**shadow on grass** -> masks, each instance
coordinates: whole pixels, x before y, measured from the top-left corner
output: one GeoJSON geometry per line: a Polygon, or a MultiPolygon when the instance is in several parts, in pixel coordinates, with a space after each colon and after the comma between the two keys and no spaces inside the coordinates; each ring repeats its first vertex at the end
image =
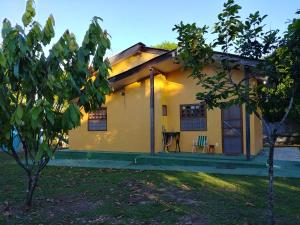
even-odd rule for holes
{"type": "MultiPolygon", "coordinates": [[[[208,203],[201,210],[208,214],[214,223],[221,224],[264,224],[267,204],[267,177],[242,176],[220,175],[216,175],[201,173],[169,173],[161,175],[170,186],[174,185],[179,188],[189,185],[191,192],[192,198],[208,203]]],[[[275,211],[278,224],[297,224],[300,218],[300,211],[299,207],[300,203],[300,179],[295,179],[275,178],[275,211]]]]}
{"type": "MultiPolygon", "coordinates": [[[[42,175],[40,182],[34,197],[34,206],[29,213],[24,213],[21,208],[25,192],[25,179],[23,171],[16,166],[3,164],[4,159],[0,154],[0,224],[73,224],[84,224],[89,223],[94,224],[173,224],[265,224],[267,180],[263,177],[219,175],[200,173],[149,171],[135,171],[99,169],[53,167],[46,168],[42,175]]],[[[300,179],[293,179],[275,178],[275,207],[277,224],[297,224],[300,218],[300,179]]]]}

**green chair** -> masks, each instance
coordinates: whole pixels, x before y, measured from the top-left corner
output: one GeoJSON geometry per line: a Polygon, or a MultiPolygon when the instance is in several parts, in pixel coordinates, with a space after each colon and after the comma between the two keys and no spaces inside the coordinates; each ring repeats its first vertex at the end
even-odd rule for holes
{"type": "Polygon", "coordinates": [[[193,142],[193,146],[192,151],[193,153],[197,151],[197,150],[201,150],[203,152],[207,151],[208,146],[207,137],[208,136],[198,136],[198,139],[194,139],[193,142]]]}

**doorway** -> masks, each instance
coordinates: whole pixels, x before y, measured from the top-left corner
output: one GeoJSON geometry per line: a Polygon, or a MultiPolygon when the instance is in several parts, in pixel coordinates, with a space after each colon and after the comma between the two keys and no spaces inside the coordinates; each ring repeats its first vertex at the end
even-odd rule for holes
{"type": "Polygon", "coordinates": [[[230,107],[222,110],[222,125],[223,147],[223,153],[229,155],[238,155],[243,153],[243,130],[242,107],[238,105],[234,105],[230,107]]]}

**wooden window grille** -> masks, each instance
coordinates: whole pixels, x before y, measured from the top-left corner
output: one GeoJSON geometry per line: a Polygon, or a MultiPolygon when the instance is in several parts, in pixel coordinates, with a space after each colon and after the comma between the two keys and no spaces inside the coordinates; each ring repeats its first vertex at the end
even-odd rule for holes
{"type": "Polygon", "coordinates": [[[181,131],[203,131],[207,129],[207,116],[206,107],[205,103],[202,103],[198,104],[190,104],[180,105],[180,123],[181,131]]]}
{"type": "Polygon", "coordinates": [[[88,118],[88,130],[91,131],[106,131],[107,129],[107,108],[102,107],[102,108],[99,109],[93,112],[89,113],[88,118]]]}

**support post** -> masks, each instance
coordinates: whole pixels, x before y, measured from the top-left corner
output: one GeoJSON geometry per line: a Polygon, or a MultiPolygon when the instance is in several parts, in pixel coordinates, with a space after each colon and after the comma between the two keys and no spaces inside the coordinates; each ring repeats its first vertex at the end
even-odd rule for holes
{"type": "MultiPolygon", "coordinates": [[[[250,126],[250,115],[247,111],[247,105],[246,108],[246,116],[245,120],[246,132],[246,159],[249,160],[250,160],[251,154],[251,139],[250,131],[251,133],[250,126]]],[[[244,68],[244,75],[246,79],[245,82],[246,87],[248,91],[247,92],[247,97],[248,99],[249,91],[249,68],[250,67],[246,66],[244,68]]]]}
{"type": "Polygon", "coordinates": [[[151,66],[150,71],[150,154],[153,155],[155,154],[155,122],[154,105],[154,70],[151,66]]]}

